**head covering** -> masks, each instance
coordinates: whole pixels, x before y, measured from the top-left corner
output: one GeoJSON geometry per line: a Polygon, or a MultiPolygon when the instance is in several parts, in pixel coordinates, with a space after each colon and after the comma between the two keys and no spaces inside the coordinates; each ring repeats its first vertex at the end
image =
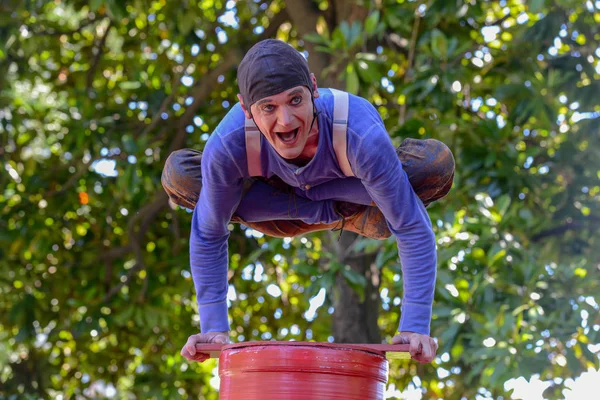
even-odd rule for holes
{"type": "Polygon", "coordinates": [[[263,98],[280,93],[297,86],[307,86],[312,96],[313,90],[308,64],[305,58],[295,49],[290,45],[282,41],[273,39],[266,39],[255,44],[246,54],[240,64],[237,71],[238,86],[245,105],[249,111],[251,105],[263,98]]]}

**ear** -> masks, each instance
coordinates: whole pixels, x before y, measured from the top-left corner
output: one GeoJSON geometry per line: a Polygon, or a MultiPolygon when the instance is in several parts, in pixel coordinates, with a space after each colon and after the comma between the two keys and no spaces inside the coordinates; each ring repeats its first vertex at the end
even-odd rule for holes
{"type": "Polygon", "coordinates": [[[250,112],[245,106],[241,94],[237,94],[238,99],[244,112],[247,119],[252,119],[251,113],[250,112]]]}
{"type": "Polygon", "coordinates": [[[319,96],[316,77],[315,77],[314,73],[311,73],[310,76],[312,82],[313,88],[313,96],[314,98],[318,98],[319,96]]]}

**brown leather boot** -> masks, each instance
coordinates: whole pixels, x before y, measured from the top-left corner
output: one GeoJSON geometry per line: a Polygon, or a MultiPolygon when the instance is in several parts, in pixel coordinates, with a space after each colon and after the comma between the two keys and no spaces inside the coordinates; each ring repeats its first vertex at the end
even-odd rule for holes
{"type": "Polygon", "coordinates": [[[392,235],[388,228],[384,217],[380,210],[376,207],[358,205],[358,209],[352,207],[346,208],[343,204],[341,207],[336,204],[336,210],[341,217],[340,221],[327,224],[308,224],[301,221],[293,220],[280,220],[257,222],[246,222],[234,217],[231,221],[241,223],[268,236],[282,238],[299,236],[308,233],[325,230],[340,231],[346,230],[377,240],[383,240],[388,238],[392,235]],[[355,212],[349,215],[348,210],[355,209],[355,212]],[[339,211],[342,208],[343,212],[339,211]]]}
{"type": "Polygon", "coordinates": [[[268,236],[281,238],[298,236],[304,234],[313,232],[333,229],[339,222],[327,224],[308,224],[301,221],[293,220],[280,220],[257,222],[253,222],[251,223],[239,220],[235,221],[232,218],[232,222],[239,222],[268,236]]]}
{"type": "Polygon", "coordinates": [[[387,225],[385,218],[379,209],[374,206],[360,206],[361,208],[351,215],[345,217],[343,210],[345,206],[342,201],[336,204],[336,210],[342,218],[333,229],[335,231],[342,230],[347,230],[372,239],[381,240],[387,239],[392,235],[387,225]]]}

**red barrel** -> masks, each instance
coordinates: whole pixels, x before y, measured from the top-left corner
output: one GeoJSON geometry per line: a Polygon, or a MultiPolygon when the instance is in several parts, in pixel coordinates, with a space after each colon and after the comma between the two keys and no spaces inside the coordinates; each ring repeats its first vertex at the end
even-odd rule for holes
{"type": "Polygon", "coordinates": [[[324,399],[357,400],[383,400],[388,374],[388,363],[383,352],[374,351],[357,345],[352,345],[300,342],[255,342],[230,345],[224,347],[219,359],[220,393],[220,400],[320,400],[324,399]]]}

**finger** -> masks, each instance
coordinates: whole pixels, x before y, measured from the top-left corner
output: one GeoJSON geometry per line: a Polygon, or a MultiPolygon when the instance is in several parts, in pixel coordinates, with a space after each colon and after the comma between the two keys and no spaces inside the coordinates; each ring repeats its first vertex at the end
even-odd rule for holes
{"type": "Polygon", "coordinates": [[[422,358],[424,363],[429,363],[433,358],[433,353],[434,355],[432,344],[431,346],[431,341],[428,339],[422,342],[423,349],[422,356],[422,358]]]}
{"type": "Polygon", "coordinates": [[[185,346],[186,351],[187,351],[190,356],[194,356],[196,354],[195,343],[195,342],[188,340],[188,341],[185,346]]]}
{"type": "Polygon", "coordinates": [[[410,340],[410,344],[409,351],[413,359],[417,359],[420,358],[422,351],[422,344],[418,337],[413,336],[410,340]]]}
{"type": "Polygon", "coordinates": [[[201,335],[193,335],[188,338],[188,339],[185,345],[186,346],[184,346],[191,356],[194,356],[196,353],[196,349],[195,347],[196,343],[200,342],[203,338],[199,337],[201,335]]]}
{"type": "Polygon", "coordinates": [[[205,360],[210,358],[209,354],[197,352],[193,355],[189,353],[188,348],[184,346],[181,351],[180,354],[185,358],[191,361],[203,362],[205,360]]]}
{"type": "Polygon", "coordinates": [[[181,355],[185,358],[191,361],[193,361],[195,356],[197,355],[191,355],[186,347],[184,347],[181,352],[181,355]]]}

